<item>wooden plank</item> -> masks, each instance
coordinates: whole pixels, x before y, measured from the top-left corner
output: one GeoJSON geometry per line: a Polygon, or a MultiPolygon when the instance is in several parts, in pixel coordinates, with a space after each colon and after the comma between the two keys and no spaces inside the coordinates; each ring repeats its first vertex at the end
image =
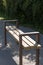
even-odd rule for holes
{"type": "MultiPolygon", "coordinates": [[[[19,37],[14,32],[8,29],[8,27],[7,27],[7,31],[14,36],[13,37],[15,37],[15,39],[19,42],[19,37]]],[[[23,47],[29,47],[29,45],[26,44],[26,43],[22,40],[22,42],[23,44],[22,45],[23,45],[23,47]]],[[[15,30],[15,31],[17,31],[15,30]]],[[[16,33],[17,33],[17,32],[16,33]]]]}
{"type": "MultiPolygon", "coordinates": [[[[24,36],[26,39],[35,45],[36,43],[36,41],[32,39],[32,38],[28,36],[24,36]]],[[[18,29],[19,32],[22,33],[24,33],[22,31],[18,29]]]]}
{"type": "MultiPolygon", "coordinates": [[[[23,36],[22,39],[25,40],[26,43],[31,46],[32,44],[32,46],[36,44],[36,41],[35,41],[31,38],[28,36],[23,36]]],[[[20,30],[17,30],[21,33],[24,33],[20,30]]],[[[16,34],[16,31],[15,32],[16,34]]],[[[19,33],[18,32],[18,34],[19,34],[19,33]]]]}
{"type": "MultiPolygon", "coordinates": [[[[24,37],[21,38],[30,46],[34,46],[35,45],[30,42],[24,37]]],[[[20,31],[19,29],[19,32],[17,31],[18,30],[14,30],[11,32],[10,30],[10,34],[11,33],[13,32],[13,34],[15,32],[19,37],[19,33],[20,32],[21,33],[23,32],[21,32],[20,31]]],[[[14,36],[14,34],[12,35],[14,36]]],[[[12,29],[12,28],[11,27],[11,29],[12,29]]]]}
{"type": "MultiPolygon", "coordinates": [[[[15,39],[19,42],[19,38],[16,34],[11,31],[7,31],[11,34],[12,34],[15,39]]],[[[28,48],[30,46],[28,45],[22,40],[22,45],[24,48],[28,48]]]]}
{"type": "MultiPolygon", "coordinates": [[[[34,44],[32,44],[29,40],[28,41],[26,37],[22,36],[22,41],[23,39],[25,43],[30,46],[34,46],[34,44]]],[[[19,36],[19,33],[15,30],[14,32],[19,36]]]]}
{"type": "Polygon", "coordinates": [[[0,20],[3,21],[5,23],[13,22],[17,22],[19,20],[16,19],[14,20],[0,20]]]}
{"type": "Polygon", "coordinates": [[[39,34],[39,32],[26,32],[28,33],[23,33],[22,35],[22,33],[19,35],[24,36],[35,34],[34,35],[39,34]]]}

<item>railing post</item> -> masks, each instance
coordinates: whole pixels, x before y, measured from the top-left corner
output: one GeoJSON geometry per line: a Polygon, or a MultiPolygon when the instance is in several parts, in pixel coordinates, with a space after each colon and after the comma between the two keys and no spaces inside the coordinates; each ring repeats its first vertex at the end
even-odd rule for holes
{"type": "MultiPolygon", "coordinates": [[[[36,65],[39,65],[39,56],[40,52],[39,54],[40,49],[38,48],[36,48],[36,65]]],[[[40,38],[39,34],[36,34],[36,41],[38,45],[40,43],[40,39],[38,38],[40,38]]]]}
{"type": "Polygon", "coordinates": [[[22,36],[19,35],[19,65],[22,65],[22,36]]]}

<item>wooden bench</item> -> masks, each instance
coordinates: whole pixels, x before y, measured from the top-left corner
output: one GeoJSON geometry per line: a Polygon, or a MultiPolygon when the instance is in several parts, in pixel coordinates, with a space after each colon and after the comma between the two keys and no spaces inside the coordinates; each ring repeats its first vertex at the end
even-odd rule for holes
{"type": "Polygon", "coordinates": [[[36,65],[39,65],[39,50],[41,46],[39,43],[41,43],[38,41],[40,41],[39,39],[40,35],[39,37],[39,32],[31,32],[25,33],[21,30],[17,27],[19,27],[18,24],[17,20],[5,20],[5,46],[7,44],[6,39],[6,30],[14,37],[19,44],[20,46],[19,53],[20,51],[20,65],[22,65],[22,50],[23,48],[27,50],[28,48],[28,50],[34,48],[36,49],[36,65]],[[6,22],[7,23],[12,21],[16,21],[16,28],[15,26],[11,26],[10,24],[10,26],[6,26],[6,22]],[[35,35],[36,37],[36,41],[31,38],[30,35],[35,35]]]}

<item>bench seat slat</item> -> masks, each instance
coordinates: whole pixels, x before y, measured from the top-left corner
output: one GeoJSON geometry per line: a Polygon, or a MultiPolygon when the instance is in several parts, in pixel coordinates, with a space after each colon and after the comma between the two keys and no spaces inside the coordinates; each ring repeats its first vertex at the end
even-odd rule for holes
{"type": "MultiPolygon", "coordinates": [[[[34,45],[36,44],[36,41],[35,41],[31,38],[28,36],[23,36],[23,38],[27,43],[27,44],[34,45]],[[29,43],[30,40],[31,43],[29,43]],[[26,41],[26,40],[27,40],[28,41],[26,41]]],[[[19,34],[16,30],[15,33],[17,33],[19,35],[21,33],[23,33],[21,30],[17,30],[20,32],[19,34]]]]}
{"type": "MultiPolygon", "coordinates": [[[[37,42],[28,36],[23,36],[26,37],[30,42],[30,39],[32,43],[35,44],[37,44],[35,43],[37,42]]],[[[24,33],[20,30],[17,30],[21,33],[24,33]]]]}
{"type": "MultiPolygon", "coordinates": [[[[23,36],[22,38],[28,45],[33,46],[35,45],[30,42],[23,36]]],[[[18,32],[17,30],[13,30],[12,32],[15,32],[19,37],[19,33],[20,32],[23,33],[23,32],[19,30],[20,31],[18,32]]],[[[14,34],[13,33],[13,35],[14,35],[14,34]]],[[[29,37],[29,36],[28,35],[28,37],[29,37]]]]}
{"type": "MultiPolygon", "coordinates": [[[[14,36],[12,37],[16,37],[15,38],[19,43],[19,38],[14,32],[10,31],[7,29],[8,32],[14,36]]],[[[22,45],[24,48],[28,48],[30,46],[28,45],[22,40],[22,45]]]]}
{"type": "MultiPolygon", "coordinates": [[[[22,36],[22,40],[24,40],[25,41],[27,45],[32,46],[34,46],[34,44],[33,44],[29,41],[25,38],[27,37],[22,36]]],[[[19,33],[15,30],[14,31],[19,37],[19,33]]]]}

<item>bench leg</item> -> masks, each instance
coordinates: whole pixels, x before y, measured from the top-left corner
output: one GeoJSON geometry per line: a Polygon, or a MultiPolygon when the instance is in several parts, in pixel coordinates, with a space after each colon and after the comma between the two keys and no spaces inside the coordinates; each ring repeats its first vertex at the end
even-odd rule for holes
{"type": "Polygon", "coordinates": [[[36,49],[36,65],[39,65],[39,49],[36,49]]]}
{"type": "Polygon", "coordinates": [[[19,28],[19,23],[20,22],[16,21],[16,27],[19,28]]]}
{"type": "Polygon", "coordinates": [[[6,23],[4,23],[4,31],[5,41],[5,45],[7,45],[6,36],[6,23]]]}
{"type": "Polygon", "coordinates": [[[19,36],[19,40],[20,44],[19,49],[19,65],[22,65],[22,38],[23,37],[19,36]]]}
{"type": "MultiPolygon", "coordinates": [[[[39,56],[40,52],[39,54],[40,49],[37,48],[36,51],[36,65],[39,65],[39,56]]],[[[37,44],[40,44],[40,34],[36,34],[36,40],[37,44]]]]}

